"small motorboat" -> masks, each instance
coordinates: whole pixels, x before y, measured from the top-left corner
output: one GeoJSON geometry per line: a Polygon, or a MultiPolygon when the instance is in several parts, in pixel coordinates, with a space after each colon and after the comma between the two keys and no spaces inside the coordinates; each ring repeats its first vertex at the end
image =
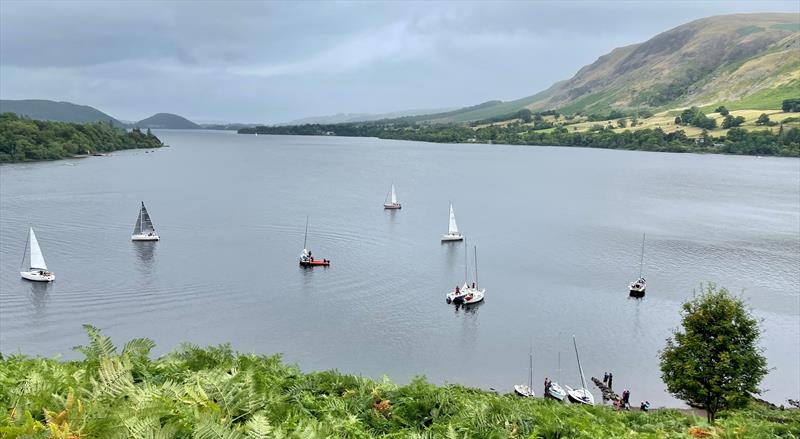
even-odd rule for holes
{"type": "Polygon", "coordinates": [[[532,346],[529,355],[529,370],[528,383],[527,385],[523,384],[514,385],[514,390],[517,395],[524,397],[534,397],[535,395],[533,388],[532,367],[532,346]]]}
{"type": "Polygon", "coordinates": [[[304,243],[304,247],[301,253],[299,260],[299,265],[303,267],[328,266],[330,265],[330,260],[326,259],[315,259],[312,254],[310,250],[307,249],[308,216],[307,218],[305,232],[304,243]]]}
{"type": "Polygon", "coordinates": [[[27,280],[39,282],[52,282],[55,278],[54,273],[48,270],[44,257],[35,234],[31,226],[29,233],[23,258],[23,268],[20,272],[21,277],[27,280]],[[30,263],[25,264],[26,260],[30,263]]]}
{"type": "Polygon", "coordinates": [[[395,187],[395,186],[392,182],[390,190],[386,197],[384,205],[384,209],[402,209],[401,203],[398,202],[395,187]]]}
{"type": "Polygon", "coordinates": [[[442,242],[459,241],[464,240],[463,234],[461,234],[458,228],[455,217],[453,207],[451,202],[449,210],[449,218],[448,233],[443,235],[441,239],[442,242]]]}
{"type": "Polygon", "coordinates": [[[142,202],[137,220],[131,239],[133,241],[159,241],[160,239],[154,228],[148,212],[143,202],[142,202]]]}

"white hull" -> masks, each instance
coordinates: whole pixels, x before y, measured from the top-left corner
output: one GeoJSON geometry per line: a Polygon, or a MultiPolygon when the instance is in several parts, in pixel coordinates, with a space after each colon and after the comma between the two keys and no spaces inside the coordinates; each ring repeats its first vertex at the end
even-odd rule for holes
{"type": "Polygon", "coordinates": [[[32,270],[30,271],[24,271],[20,272],[21,277],[28,280],[32,281],[43,282],[50,282],[54,280],[55,276],[53,272],[44,271],[44,274],[40,274],[40,270],[32,270]]]}
{"type": "Polygon", "coordinates": [[[160,239],[158,235],[154,234],[136,234],[131,236],[131,240],[134,241],[159,241],[160,239]]]}
{"type": "Polygon", "coordinates": [[[590,405],[594,405],[594,396],[586,389],[573,389],[568,386],[565,386],[567,390],[568,397],[571,402],[590,405]]]}
{"type": "Polygon", "coordinates": [[[646,282],[643,277],[637,281],[629,284],[629,291],[631,295],[642,296],[646,293],[646,282]]]}
{"type": "Polygon", "coordinates": [[[385,203],[384,206],[385,209],[401,209],[401,204],[399,203],[385,203]]]}
{"type": "Polygon", "coordinates": [[[460,289],[458,293],[451,291],[446,295],[446,299],[447,303],[450,303],[457,298],[462,298],[468,294],[473,289],[466,284],[464,284],[460,289]]]}
{"type": "Polygon", "coordinates": [[[514,388],[515,394],[516,392],[519,396],[528,397],[534,397],[535,395],[534,391],[527,385],[515,385],[514,388]]]}
{"type": "Polygon", "coordinates": [[[556,382],[551,382],[548,390],[546,396],[562,401],[567,397],[566,391],[556,382]]]}
{"type": "Polygon", "coordinates": [[[457,241],[461,241],[464,239],[463,235],[459,233],[460,234],[446,234],[442,236],[441,240],[442,242],[457,241]]]}
{"type": "Polygon", "coordinates": [[[485,289],[476,289],[469,288],[461,290],[458,296],[454,295],[452,299],[448,298],[449,299],[448,303],[452,302],[453,303],[464,305],[474,304],[483,301],[485,294],[485,289]]]}

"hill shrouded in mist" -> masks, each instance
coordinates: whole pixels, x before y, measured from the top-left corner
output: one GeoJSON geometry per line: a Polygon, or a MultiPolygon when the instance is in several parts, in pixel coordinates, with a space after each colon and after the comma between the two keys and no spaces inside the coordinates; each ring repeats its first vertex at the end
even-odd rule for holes
{"type": "Polygon", "coordinates": [[[142,128],[163,129],[200,129],[201,126],[181,116],[169,113],[158,113],[145,119],[141,120],[134,124],[138,127],[142,128]]]}

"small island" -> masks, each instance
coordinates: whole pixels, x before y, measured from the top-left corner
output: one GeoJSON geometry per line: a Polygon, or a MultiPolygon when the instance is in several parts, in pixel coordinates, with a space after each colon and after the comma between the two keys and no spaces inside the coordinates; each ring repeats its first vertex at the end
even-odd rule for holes
{"type": "Polygon", "coordinates": [[[21,117],[13,113],[2,113],[0,117],[0,163],[64,159],[78,155],[138,148],[150,149],[164,146],[163,142],[148,130],[144,132],[137,128],[130,130],[116,127],[113,122],[75,123],[33,120],[21,117]]]}

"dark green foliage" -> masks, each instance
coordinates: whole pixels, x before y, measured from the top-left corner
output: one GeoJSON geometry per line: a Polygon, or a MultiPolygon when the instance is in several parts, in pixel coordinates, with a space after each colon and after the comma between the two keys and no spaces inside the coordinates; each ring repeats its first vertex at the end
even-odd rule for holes
{"type": "Polygon", "coordinates": [[[674,122],[676,125],[680,125],[682,122],[682,120],[680,116],[676,116],[676,117],[674,121],[674,122]]]}
{"type": "Polygon", "coordinates": [[[680,116],[681,122],[684,124],[706,129],[712,129],[716,128],[716,121],[707,117],[698,107],[692,107],[683,111],[680,116]]]}
{"type": "Polygon", "coordinates": [[[729,114],[729,110],[724,106],[719,106],[713,111],[718,113],[722,116],[726,116],[729,114]]]}
{"type": "Polygon", "coordinates": [[[717,413],[723,409],[744,407],[755,393],[759,393],[758,385],[768,371],[766,359],[757,344],[760,333],[759,323],[749,313],[741,299],[731,295],[723,288],[717,290],[714,285],[708,285],[700,296],[683,304],[682,330],[676,330],[661,353],[661,365],[662,377],[670,393],[692,405],[706,408],[709,422],[713,422],[717,413]]]}
{"type": "Polygon", "coordinates": [[[800,112],[800,98],[796,98],[794,99],[787,99],[782,101],[782,112],[800,112]]]}
{"type": "Polygon", "coordinates": [[[11,162],[59,159],[89,152],[107,152],[121,149],[142,148],[156,148],[164,145],[153,133],[146,134],[137,129],[129,131],[113,127],[107,122],[101,122],[81,124],[62,122],[36,121],[22,118],[13,113],[3,113],[0,117],[0,162],[11,162]]]}
{"type": "Polygon", "coordinates": [[[770,120],[769,116],[765,113],[762,113],[758,118],[755,123],[757,124],[755,125],[770,126],[774,126],[778,125],[778,123],[770,120]]]}
{"type": "Polygon", "coordinates": [[[522,120],[525,124],[531,122],[532,118],[532,114],[530,110],[528,109],[523,109],[518,112],[518,118],[522,120]]]}
{"type": "Polygon", "coordinates": [[[725,129],[742,126],[741,125],[745,122],[745,118],[741,116],[737,116],[735,117],[729,114],[724,119],[722,124],[722,128],[725,129]]]}

